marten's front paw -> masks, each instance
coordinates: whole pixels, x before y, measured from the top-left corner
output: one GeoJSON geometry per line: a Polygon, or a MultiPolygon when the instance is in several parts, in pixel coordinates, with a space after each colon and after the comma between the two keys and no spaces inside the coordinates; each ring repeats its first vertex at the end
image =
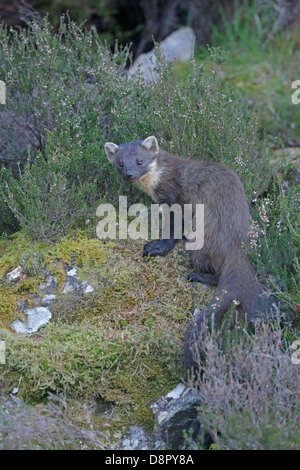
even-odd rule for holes
{"type": "Polygon", "coordinates": [[[164,254],[165,252],[161,243],[161,240],[154,240],[144,245],[143,252],[143,256],[160,256],[164,254]]]}
{"type": "Polygon", "coordinates": [[[200,273],[196,271],[192,271],[194,272],[189,273],[187,277],[188,280],[192,282],[202,282],[202,279],[200,273]]]}
{"type": "Polygon", "coordinates": [[[145,245],[144,246],[143,252],[143,256],[163,256],[173,249],[173,248],[176,244],[178,240],[170,239],[162,239],[160,240],[154,240],[149,242],[145,245]]]}

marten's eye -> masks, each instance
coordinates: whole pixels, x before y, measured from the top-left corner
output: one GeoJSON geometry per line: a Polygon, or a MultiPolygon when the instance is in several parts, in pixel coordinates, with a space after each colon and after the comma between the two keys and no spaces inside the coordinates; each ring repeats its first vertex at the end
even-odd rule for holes
{"type": "Polygon", "coordinates": [[[123,162],[119,162],[119,166],[122,167],[123,167],[123,162]]]}
{"type": "Polygon", "coordinates": [[[141,161],[140,159],[137,163],[138,165],[142,165],[143,163],[142,159],[141,161]]]}

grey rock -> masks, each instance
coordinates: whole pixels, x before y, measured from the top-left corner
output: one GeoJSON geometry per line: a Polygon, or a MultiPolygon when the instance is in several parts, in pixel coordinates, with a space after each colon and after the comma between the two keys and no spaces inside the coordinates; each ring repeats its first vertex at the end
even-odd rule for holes
{"type": "Polygon", "coordinates": [[[45,294],[49,294],[53,292],[52,291],[56,290],[58,286],[58,283],[56,277],[52,275],[50,275],[47,279],[46,283],[39,286],[39,289],[45,292],[45,294]]]}
{"type": "Polygon", "coordinates": [[[77,274],[77,267],[74,267],[70,270],[66,272],[67,276],[76,276],[77,274]]]}
{"type": "Polygon", "coordinates": [[[52,316],[50,310],[45,307],[37,307],[32,309],[26,310],[24,313],[28,316],[27,324],[21,320],[17,320],[12,323],[12,326],[17,333],[25,334],[29,334],[34,332],[38,330],[42,326],[48,323],[52,316]]]}
{"type": "Polygon", "coordinates": [[[78,290],[79,286],[79,284],[77,280],[72,276],[67,276],[67,278],[64,287],[62,291],[63,294],[74,291],[74,290],[78,290]]]}
{"type": "Polygon", "coordinates": [[[121,450],[155,450],[155,443],[153,437],[149,434],[142,428],[139,426],[133,426],[130,428],[130,432],[125,435],[119,448],[121,450]]]}
{"type": "Polygon", "coordinates": [[[56,298],[56,295],[54,294],[48,294],[44,296],[42,300],[43,303],[47,303],[48,304],[56,298]]]}
{"type": "Polygon", "coordinates": [[[186,388],[182,383],[179,383],[173,390],[166,395],[167,398],[177,399],[178,398],[185,392],[186,388]]]}
{"type": "Polygon", "coordinates": [[[27,116],[15,113],[11,110],[10,114],[1,109],[1,104],[0,107],[0,139],[2,150],[0,157],[0,162],[3,162],[5,166],[10,166],[15,176],[19,177],[19,166],[17,162],[25,162],[28,155],[28,146],[32,147],[33,153],[39,147],[40,143],[36,136],[40,136],[42,130],[34,114],[27,116]]]}
{"type": "MultiPolygon", "coordinates": [[[[190,27],[182,27],[170,35],[160,43],[160,48],[163,55],[170,61],[181,62],[186,61],[192,58],[194,53],[195,34],[190,27]]],[[[157,61],[154,51],[153,50],[148,53],[142,54],[138,57],[129,70],[128,76],[133,77],[140,68],[145,79],[150,80],[154,78],[156,74],[155,69],[157,61]]]]}
{"type": "Polygon", "coordinates": [[[14,280],[18,279],[21,276],[22,272],[22,268],[23,267],[19,266],[18,267],[14,269],[6,275],[7,280],[11,281],[14,280]]]}
{"type": "Polygon", "coordinates": [[[200,424],[198,417],[199,398],[192,393],[192,391],[180,384],[171,392],[162,398],[161,398],[151,407],[156,417],[157,422],[155,427],[156,441],[161,443],[165,443],[165,447],[169,449],[178,449],[184,447],[184,431],[188,432],[193,438],[200,432],[200,424]]]}
{"type": "Polygon", "coordinates": [[[153,432],[149,433],[139,426],[132,426],[129,432],[124,435],[117,449],[124,450],[154,450],[177,449],[184,449],[185,444],[184,431],[188,432],[190,438],[195,438],[200,430],[200,424],[198,417],[199,398],[194,395],[192,391],[180,382],[174,389],[154,403],[151,407],[156,419],[156,423],[153,432]]]}
{"type": "Polygon", "coordinates": [[[86,281],[82,281],[76,276],[77,272],[77,268],[75,267],[73,268],[67,272],[67,276],[65,284],[62,293],[64,294],[68,292],[76,291],[81,292],[84,294],[93,291],[93,287],[86,281]]]}
{"type": "Polygon", "coordinates": [[[94,290],[92,286],[90,284],[89,285],[87,281],[83,281],[81,285],[83,293],[85,294],[86,293],[92,292],[94,290]]]}

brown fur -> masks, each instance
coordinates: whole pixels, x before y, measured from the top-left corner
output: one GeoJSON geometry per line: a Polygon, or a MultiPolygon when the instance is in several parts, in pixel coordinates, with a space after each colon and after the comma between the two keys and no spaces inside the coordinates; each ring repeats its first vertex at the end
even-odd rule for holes
{"type": "MultiPolygon", "coordinates": [[[[251,219],[246,196],[242,183],[235,172],[219,163],[197,160],[185,160],[172,156],[166,152],[159,149],[155,137],[150,137],[144,141],[133,142],[119,147],[114,156],[113,162],[117,168],[118,157],[128,166],[124,171],[128,171],[134,174],[133,179],[139,187],[152,196],[154,200],[160,204],[166,203],[170,206],[176,203],[181,205],[188,204],[204,204],[204,244],[201,249],[189,252],[192,264],[196,271],[189,275],[190,280],[194,280],[218,286],[216,296],[206,309],[202,311],[188,329],[184,349],[184,361],[187,366],[194,365],[194,358],[193,353],[203,320],[210,319],[214,312],[215,327],[219,327],[223,315],[234,299],[240,302],[238,309],[240,314],[253,314],[259,297],[260,289],[254,270],[241,245],[247,240],[251,219]],[[138,167],[136,163],[139,159],[143,159],[144,168],[138,167]],[[155,167],[155,171],[148,171],[155,167]]],[[[147,255],[165,254],[163,250],[157,250],[159,242],[155,241],[145,245],[147,255]]],[[[173,248],[174,244],[167,245],[167,249],[173,248]]]]}

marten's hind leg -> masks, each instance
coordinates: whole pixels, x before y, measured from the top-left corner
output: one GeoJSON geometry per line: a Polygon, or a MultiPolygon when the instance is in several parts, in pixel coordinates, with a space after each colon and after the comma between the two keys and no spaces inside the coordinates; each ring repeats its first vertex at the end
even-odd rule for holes
{"type": "Polygon", "coordinates": [[[196,271],[191,272],[187,277],[189,281],[194,282],[201,282],[201,283],[213,286],[218,286],[219,280],[219,274],[217,274],[211,262],[210,257],[205,254],[202,250],[198,250],[192,251],[192,249],[189,253],[192,265],[196,271]]]}
{"type": "Polygon", "coordinates": [[[215,274],[205,273],[203,273],[199,271],[192,271],[187,277],[189,281],[194,282],[201,282],[201,283],[213,286],[217,286],[219,281],[219,275],[215,274]]]}

